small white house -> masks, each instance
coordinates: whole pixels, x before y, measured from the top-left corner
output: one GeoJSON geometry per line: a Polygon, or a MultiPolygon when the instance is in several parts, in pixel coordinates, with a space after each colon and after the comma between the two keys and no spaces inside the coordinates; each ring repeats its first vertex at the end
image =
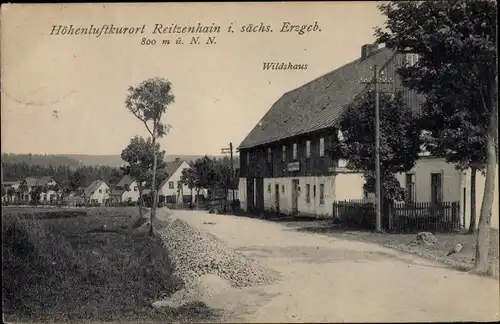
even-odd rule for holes
{"type": "Polygon", "coordinates": [[[139,199],[139,190],[137,181],[129,176],[125,174],[112,191],[111,195],[113,202],[137,202],[139,199]]]}
{"type": "Polygon", "coordinates": [[[102,204],[108,201],[110,194],[110,187],[102,180],[95,180],[86,188],[83,195],[85,202],[90,203],[98,203],[102,204]]]}
{"type": "MultiPolygon", "coordinates": [[[[470,223],[470,217],[471,195],[470,170],[461,171],[457,170],[453,164],[448,163],[442,158],[437,158],[430,156],[420,156],[412,170],[404,174],[398,174],[397,177],[402,187],[406,189],[407,200],[413,202],[428,202],[432,203],[447,202],[459,202],[460,206],[460,214],[462,225],[467,229],[470,223]]],[[[476,227],[479,221],[480,211],[484,190],[485,176],[481,173],[477,171],[476,178],[476,227]]],[[[498,166],[495,178],[495,189],[496,189],[492,213],[491,226],[495,228],[499,228],[498,199],[498,166]]]]}
{"type": "MultiPolygon", "coordinates": [[[[183,170],[191,168],[191,167],[186,161],[178,160],[166,163],[166,169],[169,176],[160,185],[158,189],[159,197],[159,202],[164,203],[164,202],[174,204],[180,203],[183,201],[187,201],[191,200],[194,201],[194,196],[197,190],[193,189],[193,198],[191,195],[191,189],[189,189],[188,185],[182,182],[181,179],[183,170]]],[[[208,190],[201,190],[200,195],[206,196],[208,190]]]]}

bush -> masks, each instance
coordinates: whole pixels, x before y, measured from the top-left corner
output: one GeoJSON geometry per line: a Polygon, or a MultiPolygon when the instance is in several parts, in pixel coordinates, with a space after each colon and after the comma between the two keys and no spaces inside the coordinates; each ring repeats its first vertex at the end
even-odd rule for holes
{"type": "Polygon", "coordinates": [[[231,201],[231,207],[233,212],[240,212],[241,210],[241,204],[239,199],[235,199],[237,200],[231,201]]]}

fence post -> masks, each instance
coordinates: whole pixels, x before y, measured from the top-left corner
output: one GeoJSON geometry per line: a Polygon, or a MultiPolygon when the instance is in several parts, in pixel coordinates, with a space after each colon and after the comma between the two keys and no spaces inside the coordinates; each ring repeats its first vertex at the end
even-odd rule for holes
{"type": "Polygon", "coordinates": [[[452,205],[451,210],[452,208],[452,225],[454,229],[457,227],[457,212],[459,208],[457,208],[457,202],[453,202],[452,205]]]}

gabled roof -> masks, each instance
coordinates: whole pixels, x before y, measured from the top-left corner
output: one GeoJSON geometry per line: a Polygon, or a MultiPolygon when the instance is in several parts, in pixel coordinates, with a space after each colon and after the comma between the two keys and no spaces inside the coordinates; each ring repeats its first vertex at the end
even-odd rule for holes
{"type": "Polygon", "coordinates": [[[395,57],[395,51],[387,48],[381,48],[364,58],[360,58],[320,77],[296,89],[286,93],[276,102],[247,136],[240,145],[240,149],[248,148],[281,140],[287,138],[320,130],[334,126],[348,104],[367,89],[368,85],[358,82],[363,78],[370,78],[374,75],[371,66],[376,65],[382,68],[395,57]]]}
{"type": "Polygon", "coordinates": [[[37,185],[37,180],[39,180],[35,177],[29,177],[25,178],[24,182],[25,182],[27,186],[32,187],[37,185]]]}
{"type": "Polygon", "coordinates": [[[5,186],[12,186],[20,184],[20,181],[4,181],[3,184],[5,186]]]}
{"type": "Polygon", "coordinates": [[[92,196],[93,194],[99,187],[102,183],[106,183],[102,180],[94,180],[89,186],[85,188],[84,192],[84,196],[92,196]]]}
{"type": "Polygon", "coordinates": [[[54,181],[54,180],[52,176],[45,176],[38,178],[37,183],[38,186],[43,186],[48,184],[49,182],[54,181]]]}
{"type": "Polygon", "coordinates": [[[113,188],[110,194],[112,196],[122,196],[125,191],[126,190],[116,188],[114,190],[113,188]]]}
{"type": "MultiPolygon", "coordinates": [[[[167,173],[167,177],[161,184],[159,188],[163,187],[169,180],[172,176],[185,161],[183,160],[175,160],[177,161],[166,162],[166,166],[165,168],[167,173]]],[[[189,165],[187,162],[186,163],[189,165]]]]}
{"type": "Polygon", "coordinates": [[[30,187],[37,186],[44,186],[48,184],[49,182],[54,181],[54,178],[51,176],[44,176],[40,177],[29,177],[25,178],[26,185],[30,187]]]}
{"type": "Polygon", "coordinates": [[[118,187],[122,188],[126,186],[130,186],[135,180],[128,175],[124,175],[121,179],[116,185],[116,187],[118,187]]]}

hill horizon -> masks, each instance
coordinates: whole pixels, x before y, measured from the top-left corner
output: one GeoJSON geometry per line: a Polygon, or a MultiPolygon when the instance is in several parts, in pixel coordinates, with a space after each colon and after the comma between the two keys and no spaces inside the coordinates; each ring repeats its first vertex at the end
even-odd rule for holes
{"type": "MultiPolygon", "coordinates": [[[[29,164],[47,165],[68,165],[72,167],[87,166],[104,166],[119,167],[125,163],[119,154],[109,154],[105,155],[91,154],[29,154],[7,153],[2,153],[2,163],[21,163],[25,162],[29,164]]],[[[204,157],[205,155],[192,155],[170,154],[165,155],[165,161],[168,162],[176,160],[177,158],[181,160],[192,161],[204,157]]],[[[221,158],[226,155],[206,155],[213,158],[221,158]]],[[[235,153],[235,160],[239,158],[235,153]]]]}

